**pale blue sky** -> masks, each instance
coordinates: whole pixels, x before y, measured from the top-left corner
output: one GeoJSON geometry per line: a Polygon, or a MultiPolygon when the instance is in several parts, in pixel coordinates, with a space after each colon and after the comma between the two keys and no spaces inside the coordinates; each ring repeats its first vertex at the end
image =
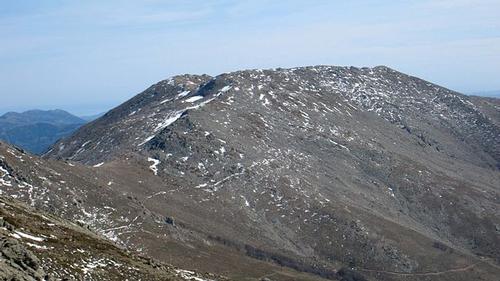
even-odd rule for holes
{"type": "Polygon", "coordinates": [[[213,75],[240,69],[286,67],[322,64],[366,66],[386,65],[462,92],[500,90],[500,0],[341,1],[329,0],[163,0],[122,1],[4,0],[0,6],[0,113],[11,110],[62,108],[78,114],[91,114],[106,110],[126,100],[156,82],[172,75],[184,73],[207,73],[213,75]]]}

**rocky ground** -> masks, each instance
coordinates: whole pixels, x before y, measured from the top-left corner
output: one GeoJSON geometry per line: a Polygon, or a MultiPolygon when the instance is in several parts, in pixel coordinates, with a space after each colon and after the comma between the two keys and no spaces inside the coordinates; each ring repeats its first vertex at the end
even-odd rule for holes
{"type": "Polygon", "coordinates": [[[190,271],[179,269],[150,259],[136,256],[120,248],[85,228],[73,223],[39,211],[14,200],[1,196],[0,201],[0,276],[3,280],[193,280],[222,280],[223,278],[212,275],[203,276],[190,271]]]}

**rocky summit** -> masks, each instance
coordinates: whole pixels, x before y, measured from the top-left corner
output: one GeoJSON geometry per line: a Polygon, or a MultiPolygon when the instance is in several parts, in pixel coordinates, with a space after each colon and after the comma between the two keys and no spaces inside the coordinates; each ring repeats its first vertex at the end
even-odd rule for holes
{"type": "Polygon", "coordinates": [[[0,186],[3,194],[24,202],[37,209],[74,222],[134,253],[197,272],[210,272],[238,280],[498,280],[500,267],[500,100],[492,98],[469,97],[383,66],[368,68],[317,66],[303,68],[240,71],[212,77],[207,75],[180,75],[158,83],[58,142],[41,158],[4,144],[0,145],[0,186]]]}

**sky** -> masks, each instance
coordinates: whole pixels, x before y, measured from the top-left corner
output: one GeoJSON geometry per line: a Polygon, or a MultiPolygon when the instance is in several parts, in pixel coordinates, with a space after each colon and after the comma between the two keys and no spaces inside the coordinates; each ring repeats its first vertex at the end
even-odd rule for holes
{"type": "Polygon", "coordinates": [[[420,0],[380,1],[292,0],[144,0],[139,1],[97,0],[74,1],[58,0],[4,0],[0,6],[0,112],[60,108],[79,115],[89,115],[105,111],[125,101],[155,83],[173,75],[186,73],[215,75],[241,69],[288,67],[315,65],[377,66],[384,65],[464,93],[500,90],[500,0],[420,0]]]}

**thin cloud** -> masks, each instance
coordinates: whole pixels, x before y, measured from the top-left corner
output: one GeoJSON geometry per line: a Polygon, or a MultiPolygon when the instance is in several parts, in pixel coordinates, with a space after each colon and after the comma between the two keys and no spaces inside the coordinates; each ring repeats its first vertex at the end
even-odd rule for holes
{"type": "Polygon", "coordinates": [[[429,1],[425,1],[424,4],[430,7],[439,8],[467,8],[471,7],[473,8],[484,7],[499,6],[499,4],[497,0],[433,0],[429,1]]]}
{"type": "Polygon", "coordinates": [[[38,8],[11,9],[6,15],[0,14],[0,35],[3,40],[0,46],[0,92],[13,93],[2,100],[3,106],[15,106],[27,100],[40,104],[45,100],[80,103],[90,100],[104,100],[103,92],[107,94],[106,99],[125,100],[152,83],[178,73],[204,73],[213,74],[247,68],[264,68],[322,64],[369,66],[384,64],[439,83],[456,90],[471,91],[500,88],[500,81],[494,77],[500,70],[498,62],[500,19],[497,15],[500,4],[493,1],[447,1],[443,0],[407,1],[326,1],[218,0],[214,1],[172,0],[116,1],[74,1],[55,4],[50,1],[38,8]]]}

